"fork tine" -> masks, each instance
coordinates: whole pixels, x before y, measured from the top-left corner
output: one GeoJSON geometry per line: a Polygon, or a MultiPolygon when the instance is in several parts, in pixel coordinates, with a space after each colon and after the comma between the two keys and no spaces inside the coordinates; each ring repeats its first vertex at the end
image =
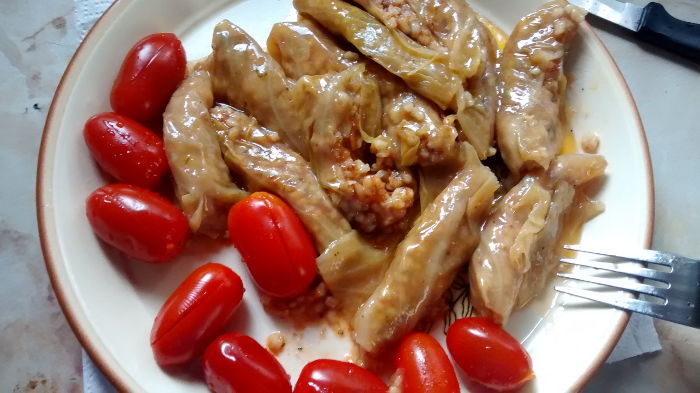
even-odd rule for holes
{"type": "Polygon", "coordinates": [[[672,261],[678,257],[673,254],[660,252],[652,250],[631,250],[620,252],[612,252],[586,248],[579,245],[565,245],[564,248],[569,250],[595,254],[644,262],[668,266],[672,266],[672,261]]]}
{"type": "Polygon", "coordinates": [[[592,276],[586,276],[563,273],[558,273],[557,276],[565,278],[588,282],[592,283],[616,288],[650,295],[666,299],[667,294],[665,289],[650,285],[627,281],[622,281],[598,277],[592,276]]]}
{"type": "Polygon", "coordinates": [[[614,298],[592,291],[576,288],[556,286],[555,290],[564,293],[607,304],[620,309],[641,313],[657,318],[663,318],[662,314],[665,306],[635,299],[619,298],[614,298]]]}
{"type": "Polygon", "coordinates": [[[647,278],[663,282],[668,283],[671,277],[669,273],[647,268],[638,267],[620,266],[616,267],[610,264],[610,262],[602,262],[576,259],[562,258],[560,261],[564,263],[589,267],[608,271],[621,273],[642,278],[647,278]]]}

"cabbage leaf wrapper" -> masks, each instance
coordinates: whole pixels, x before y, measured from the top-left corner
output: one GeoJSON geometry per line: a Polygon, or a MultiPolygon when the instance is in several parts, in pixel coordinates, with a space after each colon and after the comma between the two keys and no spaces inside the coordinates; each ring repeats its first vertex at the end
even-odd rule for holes
{"type": "Polygon", "coordinates": [[[203,233],[216,238],[223,233],[226,227],[226,217],[230,205],[246,197],[247,193],[233,183],[219,146],[216,135],[209,118],[209,109],[213,104],[211,79],[208,71],[202,69],[191,72],[174,93],[164,113],[163,138],[170,168],[174,178],[176,194],[181,207],[188,218],[191,230],[203,233]]]}
{"type": "Polygon", "coordinates": [[[405,238],[397,247],[388,269],[379,285],[353,318],[354,336],[356,342],[366,351],[375,353],[412,330],[416,325],[437,303],[451,284],[460,267],[467,261],[479,241],[480,227],[492,204],[494,194],[500,185],[491,170],[482,164],[472,146],[464,143],[466,159],[464,166],[430,205],[422,212],[405,238]]]}

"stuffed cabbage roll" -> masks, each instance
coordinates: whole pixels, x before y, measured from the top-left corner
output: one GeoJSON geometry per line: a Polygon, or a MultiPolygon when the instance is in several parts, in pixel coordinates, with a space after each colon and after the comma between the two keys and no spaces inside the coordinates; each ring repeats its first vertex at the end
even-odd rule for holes
{"type": "Polygon", "coordinates": [[[421,211],[425,210],[430,204],[445,188],[453,178],[462,168],[466,159],[463,153],[459,157],[452,161],[427,167],[419,168],[418,173],[418,188],[420,205],[421,211]]]}
{"type": "Polygon", "coordinates": [[[518,237],[512,251],[517,259],[521,259],[527,268],[522,277],[516,300],[516,307],[521,307],[531,300],[544,288],[544,284],[552,277],[559,264],[560,245],[559,241],[564,225],[565,215],[573,203],[575,191],[572,185],[564,181],[556,182],[552,194],[551,201],[544,224],[536,233],[521,233],[518,237]]]}
{"type": "Polygon", "coordinates": [[[429,102],[409,91],[402,91],[390,97],[386,97],[384,101],[382,120],[382,134],[374,138],[368,138],[372,148],[372,152],[381,160],[389,159],[399,167],[406,167],[416,164],[425,167],[453,162],[459,159],[459,153],[458,132],[454,125],[454,116],[443,117],[429,102]]]}
{"type": "Polygon", "coordinates": [[[563,137],[560,116],[565,94],[566,80],[563,61],[568,44],[586,13],[580,9],[570,5],[564,0],[555,0],[547,3],[539,10],[523,18],[514,29],[502,54],[500,72],[502,92],[501,103],[497,113],[496,126],[498,145],[504,161],[512,173],[519,177],[530,169],[548,169],[551,161],[560,152],[563,137]]]}
{"type": "Polygon", "coordinates": [[[388,2],[380,0],[358,0],[357,2],[386,25],[397,29],[418,42],[437,51],[445,56],[449,71],[459,76],[466,91],[456,95],[457,99],[451,107],[455,112],[460,127],[466,138],[475,148],[482,160],[496,152],[493,148],[495,115],[498,103],[496,88],[497,81],[496,70],[497,45],[487,28],[480,22],[479,17],[464,0],[400,0],[388,2]]]}
{"type": "Polygon", "coordinates": [[[268,39],[268,47],[272,56],[279,62],[286,74],[293,78],[300,78],[305,75],[318,75],[334,72],[339,72],[359,63],[365,65],[367,75],[376,81],[381,96],[382,114],[381,134],[377,134],[376,130],[365,129],[365,141],[371,144],[371,151],[377,158],[377,163],[380,168],[406,167],[416,164],[423,166],[429,166],[454,161],[458,156],[457,130],[453,127],[451,118],[443,119],[439,111],[432,103],[417,95],[407,87],[403,81],[372,62],[367,61],[354,52],[344,50],[318,26],[309,20],[276,24],[273,28],[268,39]]]}
{"type": "Polygon", "coordinates": [[[360,63],[364,65],[368,74],[377,82],[382,97],[391,97],[402,91],[408,90],[403,82],[397,77],[355,52],[341,48],[338,42],[313,20],[305,18],[295,22],[278,23],[274,25],[268,38],[267,43],[270,54],[281,66],[290,78],[298,79],[306,75],[319,75],[340,72],[352,66],[360,63]]]}
{"type": "Polygon", "coordinates": [[[493,143],[495,115],[497,106],[495,65],[496,61],[496,47],[492,37],[469,6],[462,0],[433,0],[422,2],[409,1],[388,3],[372,0],[358,1],[385,24],[380,23],[362,11],[341,1],[297,0],[294,5],[301,11],[307,13],[333,32],[341,35],[365,54],[407,82],[409,86],[442,107],[454,110],[463,133],[482,159],[494,154],[493,143]],[[406,72],[405,67],[412,64],[418,67],[424,67],[428,64],[437,72],[449,77],[450,88],[444,85],[448,80],[441,80],[443,93],[449,93],[450,98],[436,96],[434,82],[417,73],[428,69],[418,68],[406,72]],[[352,23],[343,23],[343,15],[351,15],[352,23]],[[423,65],[414,58],[416,53],[424,56],[423,65]],[[427,47],[413,41],[407,37],[412,37],[427,47]],[[392,63],[402,57],[404,61],[392,63]],[[399,34],[398,29],[408,36],[399,34]]]}
{"type": "Polygon", "coordinates": [[[411,88],[434,102],[444,109],[456,105],[458,95],[463,91],[461,78],[449,69],[443,56],[434,50],[422,46],[394,30],[387,27],[363,10],[339,0],[294,0],[294,6],[299,12],[310,16],[330,31],[343,37],[365,55],[405,81],[411,88]]]}
{"type": "Polygon", "coordinates": [[[450,285],[459,269],[468,259],[478,242],[481,224],[492,203],[494,193],[499,186],[497,179],[489,169],[481,164],[475,151],[470,145],[464,144],[467,160],[463,168],[440,194],[421,214],[410,231],[398,246],[386,274],[371,296],[359,309],[353,320],[355,341],[366,351],[375,352],[409,332],[436,304],[450,285]]]}
{"type": "Polygon", "coordinates": [[[467,91],[459,97],[455,113],[460,127],[466,138],[475,148],[482,160],[496,153],[493,147],[495,128],[495,118],[498,105],[496,63],[496,44],[486,27],[479,21],[478,16],[464,0],[429,0],[420,2],[426,9],[420,13],[424,16],[428,15],[433,21],[443,19],[442,29],[437,28],[441,25],[434,22],[433,27],[441,41],[448,49],[450,69],[461,70],[461,74],[465,81],[467,91]]]}
{"type": "Polygon", "coordinates": [[[472,17],[473,12],[469,11],[466,2],[457,0],[394,0],[390,1],[378,0],[356,0],[354,1],[389,27],[400,31],[422,45],[447,54],[449,67],[464,78],[474,76],[477,72],[480,60],[480,50],[474,40],[479,38],[474,29],[472,17]]]}
{"type": "Polygon", "coordinates": [[[438,50],[443,49],[438,43],[436,38],[432,30],[431,23],[421,16],[420,9],[416,6],[415,1],[399,0],[388,1],[380,0],[353,0],[353,2],[359,5],[385,24],[389,28],[399,30],[420,44],[438,50]]]}
{"type": "Polygon", "coordinates": [[[371,244],[361,237],[337,211],[321,188],[312,171],[310,165],[283,143],[277,133],[259,126],[254,119],[228,106],[218,105],[211,112],[226,159],[232,169],[243,176],[252,190],[269,190],[279,195],[292,206],[316,241],[317,248],[322,253],[317,260],[320,275],[343,310],[355,310],[358,305],[368,298],[386,269],[388,258],[392,249],[391,243],[380,246],[371,244]]]}
{"type": "Polygon", "coordinates": [[[495,211],[491,214],[482,231],[480,242],[473,254],[469,268],[470,286],[470,300],[480,316],[488,317],[498,323],[503,323],[514,308],[522,278],[528,269],[521,255],[514,248],[517,242],[522,245],[523,239],[530,239],[543,228],[552,197],[550,190],[540,184],[536,177],[528,176],[524,178],[503,197],[499,200],[495,211]]]}
{"type": "Polygon", "coordinates": [[[357,53],[343,49],[314,22],[307,19],[303,19],[297,22],[290,22],[276,23],[272,28],[267,41],[267,49],[269,53],[280,65],[288,77],[295,80],[307,75],[318,75],[342,71],[359,62],[360,57],[357,53]]]}
{"type": "Polygon", "coordinates": [[[317,249],[322,252],[333,242],[351,231],[350,225],[336,209],[319,184],[309,164],[298,154],[281,141],[280,136],[275,132],[259,126],[256,120],[228,106],[219,105],[211,110],[211,115],[216,127],[217,133],[226,161],[233,171],[243,176],[251,190],[268,190],[280,196],[292,206],[315,240],[317,249]]]}
{"type": "Polygon", "coordinates": [[[175,183],[175,190],[181,207],[188,218],[191,230],[216,237],[224,232],[226,225],[226,217],[229,206],[245,197],[247,193],[238,188],[232,181],[227,167],[225,163],[214,131],[209,120],[208,110],[213,104],[213,100],[210,75],[206,70],[198,70],[189,74],[173,95],[164,113],[163,138],[166,152],[175,183]]]}
{"type": "Polygon", "coordinates": [[[582,153],[570,153],[557,156],[552,162],[549,172],[549,176],[554,179],[566,181],[575,186],[581,185],[601,176],[607,166],[607,162],[603,155],[582,153]]]}
{"type": "Polygon", "coordinates": [[[336,74],[303,77],[299,80],[292,93],[295,99],[306,102],[310,109],[306,115],[304,128],[311,133],[309,154],[312,166],[322,186],[330,192],[331,199],[356,227],[365,232],[371,232],[379,228],[388,228],[400,222],[413,204],[415,184],[411,171],[390,168],[380,169],[372,167],[363,161],[363,130],[379,128],[381,116],[381,106],[377,84],[364,72],[364,65],[358,64],[336,74]]]}
{"type": "Polygon", "coordinates": [[[317,258],[319,273],[335,299],[339,301],[342,312],[351,314],[356,311],[358,306],[368,299],[381,280],[387,268],[393,249],[391,244],[380,247],[369,244],[358,232],[353,230],[329,245],[327,249],[317,258]]]}
{"type": "Polygon", "coordinates": [[[589,220],[594,214],[591,208],[600,206],[585,204],[585,192],[576,193],[575,185],[581,185],[602,175],[607,163],[598,155],[572,153],[560,156],[548,174],[527,175],[500,200],[484,226],[479,244],[473,255],[469,270],[470,288],[470,299],[478,314],[489,318],[498,323],[505,323],[513,310],[524,305],[540,292],[559,264],[560,242],[566,227],[580,227],[582,220],[589,220]]]}
{"type": "Polygon", "coordinates": [[[308,132],[302,129],[301,124],[304,103],[295,102],[289,96],[289,91],[293,84],[286,77],[281,67],[244,31],[225,19],[216,26],[213,37],[212,79],[215,96],[223,98],[227,103],[255,117],[262,126],[277,131],[284,141],[304,157],[308,157],[308,132]]]}

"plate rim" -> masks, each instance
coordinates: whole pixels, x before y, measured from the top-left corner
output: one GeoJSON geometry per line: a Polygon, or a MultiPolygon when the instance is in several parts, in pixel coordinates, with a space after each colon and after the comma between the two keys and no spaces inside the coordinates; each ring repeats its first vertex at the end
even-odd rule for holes
{"type": "MultiPolygon", "coordinates": [[[[51,198],[51,167],[47,163],[54,157],[58,128],[56,118],[58,106],[65,100],[64,90],[70,77],[75,74],[77,64],[87,56],[86,48],[97,38],[96,33],[108,20],[118,16],[121,10],[137,0],[116,0],[104,12],[88,32],[72,56],[55,90],[42,133],[38,158],[36,181],[36,204],[39,239],[49,278],[60,306],[71,328],[82,347],[105,376],[119,391],[133,391],[139,386],[131,386],[132,379],[120,365],[110,359],[104,351],[104,344],[96,337],[92,336],[80,322],[82,310],[80,304],[74,304],[68,299],[73,290],[66,277],[59,278],[58,267],[65,264],[58,250],[60,246],[51,230],[56,230],[55,226],[50,227],[47,222],[52,215],[53,205],[45,203],[51,198]]],[[[590,34],[596,47],[601,50],[607,59],[625,93],[628,103],[633,110],[635,127],[642,143],[642,153],[647,181],[648,204],[646,208],[648,213],[644,247],[650,248],[654,230],[655,204],[654,179],[648,140],[635,99],[617,63],[599,36],[585,20],[580,26],[590,34]]],[[[577,380],[572,383],[573,391],[580,391],[589,380],[596,374],[615,347],[627,324],[630,316],[630,312],[623,312],[613,328],[612,333],[595,360],[577,380]]],[[[103,34],[108,30],[104,29],[103,34]]]]}

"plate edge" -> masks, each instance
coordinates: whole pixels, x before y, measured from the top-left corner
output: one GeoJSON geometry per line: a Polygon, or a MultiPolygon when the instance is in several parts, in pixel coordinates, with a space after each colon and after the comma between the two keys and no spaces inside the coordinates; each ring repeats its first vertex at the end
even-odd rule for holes
{"type": "MultiPolygon", "coordinates": [[[[56,278],[56,267],[51,246],[57,246],[49,238],[46,217],[52,207],[43,203],[49,199],[52,190],[45,188],[47,167],[46,166],[49,134],[54,118],[58,98],[62,92],[68,77],[89,41],[94,39],[93,34],[115,10],[125,5],[131,0],[116,0],[95,23],[77,49],[68,64],[54,94],[42,134],[37,169],[36,194],[36,205],[40,243],[50,281],[68,322],[83,348],[111,383],[120,391],[133,391],[134,387],[118,374],[126,374],[125,370],[117,365],[119,372],[114,370],[114,364],[105,358],[96,348],[85,330],[77,321],[78,317],[66,298],[64,285],[56,278]]],[[[645,247],[650,248],[653,234],[655,201],[654,182],[648,142],[642,121],[634,98],[625,79],[612,55],[599,36],[587,22],[582,22],[582,28],[592,36],[596,44],[608,58],[634,112],[638,133],[641,140],[647,178],[647,191],[648,199],[645,247]]],[[[602,366],[621,336],[629,320],[629,313],[625,312],[615,326],[615,330],[592,366],[577,380],[572,385],[572,391],[580,391],[602,366]]]]}

